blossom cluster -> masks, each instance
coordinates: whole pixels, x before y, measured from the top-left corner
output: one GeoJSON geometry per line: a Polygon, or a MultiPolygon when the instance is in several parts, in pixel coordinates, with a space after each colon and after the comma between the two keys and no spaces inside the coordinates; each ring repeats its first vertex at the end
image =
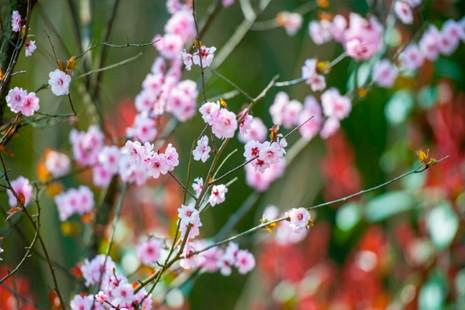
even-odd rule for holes
{"type": "Polygon", "coordinates": [[[18,87],[14,87],[14,88],[10,90],[5,98],[8,106],[12,112],[17,113],[21,112],[25,116],[30,116],[34,115],[35,111],[39,110],[40,106],[39,104],[40,100],[37,96],[35,92],[28,93],[27,90],[18,87]]]}
{"type": "Polygon", "coordinates": [[[212,131],[215,136],[220,139],[233,137],[238,127],[238,124],[235,113],[225,108],[221,108],[220,102],[207,102],[201,106],[199,110],[205,123],[211,126],[212,131]]]}
{"type": "Polygon", "coordinates": [[[213,61],[214,57],[214,54],[216,50],[216,47],[211,47],[201,46],[198,52],[191,54],[185,51],[184,49],[181,53],[183,62],[186,68],[186,70],[190,71],[192,67],[193,64],[204,67],[209,67],[213,61]]]}
{"type": "Polygon", "coordinates": [[[251,161],[251,165],[257,170],[263,173],[267,169],[273,164],[277,164],[283,157],[286,152],[285,149],[287,143],[285,138],[282,138],[272,142],[266,141],[262,143],[255,140],[251,140],[245,144],[245,150],[243,154],[246,160],[247,161],[251,161]]]}
{"type": "Polygon", "coordinates": [[[88,186],[81,185],[78,189],[72,188],[67,190],[54,197],[55,202],[58,208],[59,215],[61,221],[65,221],[74,214],[85,215],[92,211],[95,205],[93,193],[88,186]]]}
{"type": "Polygon", "coordinates": [[[126,309],[130,310],[143,308],[147,310],[152,310],[152,300],[150,294],[148,297],[146,291],[143,287],[139,292],[135,293],[132,285],[124,275],[116,271],[116,265],[109,256],[99,255],[90,261],[87,258],[80,268],[85,281],[86,286],[98,285],[100,289],[99,293],[95,296],[91,294],[86,296],[79,294],[75,295],[70,304],[72,309],[91,310],[93,305],[97,310],[118,309],[126,309]]]}

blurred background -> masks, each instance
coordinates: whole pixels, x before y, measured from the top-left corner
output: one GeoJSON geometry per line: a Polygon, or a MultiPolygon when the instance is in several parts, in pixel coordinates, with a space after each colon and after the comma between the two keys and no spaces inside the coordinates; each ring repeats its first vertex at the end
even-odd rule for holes
{"type": "MultiPolygon", "coordinates": [[[[413,75],[401,75],[391,89],[373,87],[362,97],[356,96],[350,116],[341,123],[341,131],[324,141],[319,137],[303,142],[298,132],[288,137],[290,147],[297,143],[285,173],[261,194],[246,185],[244,170],[237,173],[238,180],[230,186],[225,203],[203,214],[201,237],[208,238],[216,235],[233,213],[245,204],[251,205],[229,236],[258,224],[266,206],[274,205],[282,212],[295,207],[306,207],[342,197],[377,185],[420,166],[414,151],[429,149],[431,157],[448,159],[422,174],[412,175],[378,190],[342,203],[311,211],[316,224],[301,241],[280,243],[275,234],[264,231],[239,239],[241,248],[248,248],[256,257],[257,267],[246,276],[235,273],[228,277],[215,273],[169,273],[154,293],[158,309],[465,309],[465,113],[465,45],[461,43],[456,52],[433,63],[427,62],[413,75]]],[[[343,52],[341,45],[334,42],[316,46],[308,35],[308,23],[326,14],[373,14],[385,21],[391,1],[273,1],[250,1],[259,13],[224,61],[215,69],[255,98],[277,73],[282,82],[301,77],[301,68],[308,57],[330,62],[343,52]],[[293,37],[273,22],[280,11],[304,11],[302,27],[293,37]],[[266,29],[254,29],[259,22],[271,25],[266,29]]],[[[58,58],[66,60],[81,53],[80,40],[88,39],[88,46],[104,41],[114,1],[94,0],[67,1],[39,0],[32,11],[30,27],[38,48],[33,57],[20,57],[15,71],[26,70],[27,74],[14,76],[11,83],[32,91],[47,83],[49,73],[57,68],[46,32],[50,36],[58,58]],[[79,14],[82,38],[77,38],[70,2],[79,14]]],[[[112,258],[126,274],[134,273],[139,265],[134,248],[149,233],[164,235],[173,234],[183,191],[172,179],[165,177],[141,187],[131,187],[123,207],[122,218],[116,231],[112,258]]],[[[159,52],[151,46],[128,48],[108,48],[104,66],[132,60],[102,73],[98,97],[108,131],[115,137],[122,137],[135,116],[134,99],[159,52]]],[[[99,121],[87,98],[84,82],[73,79],[70,90],[80,120],[59,119],[24,127],[3,151],[12,176],[22,175],[32,180],[38,180],[37,168],[48,148],[70,153],[69,133],[72,128],[83,130],[99,121]]],[[[57,266],[58,278],[66,299],[76,293],[82,282],[72,268],[89,256],[90,225],[77,216],[61,223],[52,197],[46,192],[40,198],[42,209],[42,234],[57,266]]],[[[163,0],[120,0],[108,41],[115,44],[150,42],[156,34],[163,34],[164,25],[170,16],[163,0]]],[[[0,310],[8,309],[14,295],[8,287],[43,306],[54,300],[46,283],[51,283],[50,272],[37,248],[14,278],[0,285],[0,310]]],[[[391,55],[428,23],[440,26],[448,19],[458,20],[464,16],[465,1],[429,0],[423,2],[413,25],[397,25],[390,38],[391,55]]],[[[2,274],[20,259],[35,232],[24,218],[6,223],[7,195],[1,192],[0,245],[4,250],[0,270],[2,274]]],[[[218,9],[201,39],[204,45],[217,47],[217,56],[245,21],[239,0],[234,5],[218,9]]],[[[194,138],[205,126],[199,114],[193,118],[178,124],[169,139],[179,150],[181,161],[175,172],[183,181],[186,177],[187,159],[194,138]]],[[[273,90],[254,108],[253,115],[260,117],[269,129],[273,124],[268,110],[278,91],[285,91],[290,98],[301,102],[312,93],[309,86],[302,84],[273,90]]],[[[346,57],[326,77],[328,86],[337,87],[341,93],[350,92],[356,63],[346,57]]],[[[56,97],[48,89],[38,92],[43,113],[70,113],[67,98],[56,97]]],[[[235,89],[206,69],[206,95],[213,99],[235,89]]],[[[238,151],[223,167],[225,172],[242,162],[243,144],[233,138],[226,152],[238,151]]],[[[91,171],[61,180],[63,188],[92,184],[91,171]]],[[[200,21],[216,1],[199,0],[194,4],[200,21]]],[[[240,94],[226,100],[231,110],[238,111],[249,101],[240,94]]],[[[207,165],[193,164],[192,177],[207,175],[207,165]]],[[[183,72],[183,78],[200,82],[200,71],[196,67],[190,72],[183,72]]],[[[2,17],[10,13],[9,1],[0,1],[2,17]]],[[[106,191],[92,187],[97,202],[102,201],[106,191]]],[[[101,49],[87,54],[92,69],[101,49]]],[[[76,75],[85,73],[82,62],[77,61],[76,75]]],[[[103,239],[98,252],[105,253],[108,240],[103,239]]],[[[146,270],[139,270],[133,280],[146,277],[146,270]]],[[[13,113],[6,111],[5,119],[14,118],[13,113]]]]}

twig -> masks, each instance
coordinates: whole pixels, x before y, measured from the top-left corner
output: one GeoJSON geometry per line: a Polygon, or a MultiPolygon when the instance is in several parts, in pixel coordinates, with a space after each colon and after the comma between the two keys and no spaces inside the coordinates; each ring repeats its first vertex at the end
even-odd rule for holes
{"type": "Polygon", "coordinates": [[[187,189],[186,186],[184,186],[180,180],[170,171],[168,173],[172,176],[177,183],[182,187],[185,192],[186,190],[188,194],[195,200],[197,200],[196,196],[187,189]]]}

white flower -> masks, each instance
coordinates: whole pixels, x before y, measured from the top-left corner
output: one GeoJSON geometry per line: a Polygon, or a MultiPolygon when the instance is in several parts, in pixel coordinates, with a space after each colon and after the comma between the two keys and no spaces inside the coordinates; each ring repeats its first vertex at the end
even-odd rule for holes
{"type": "Polygon", "coordinates": [[[208,159],[210,157],[209,152],[210,154],[211,149],[208,144],[208,136],[204,136],[198,140],[196,149],[193,151],[194,159],[194,160],[198,161],[200,160],[205,163],[208,159]]]}
{"type": "Polygon", "coordinates": [[[71,77],[64,72],[57,69],[54,71],[49,73],[49,79],[48,83],[51,87],[52,92],[57,96],[66,95],[70,94],[69,93],[69,86],[71,81],[71,77]]]}

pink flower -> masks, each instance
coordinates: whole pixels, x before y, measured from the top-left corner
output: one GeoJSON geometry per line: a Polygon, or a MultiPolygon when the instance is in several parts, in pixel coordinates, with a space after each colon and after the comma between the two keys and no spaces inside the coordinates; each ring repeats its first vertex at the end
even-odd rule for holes
{"type": "Polygon", "coordinates": [[[320,132],[320,135],[322,139],[326,139],[331,136],[339,130],[340,126],[340,122],[338,118],[334,117],[329,117],[324,123],[322,128],[320,132]]]}
{"type": "Polygon", "coordinates": [[[25,43],[25,56],[28,57],[32,56],[33,53],[36,49],[35,41],[29,41],[25,43]]]}
{"type": "Polygon", "coordinates": [[[35,111],[39,110],[40,106],[39,105],[40,99],[36,96],[35,92],[32,92],[27,95],[26,100],[25,100],[21,109],[22,114],[26,116],[33,116],[35,111]]]}
{"type": "Polygon", "coordinates": [[[148,265],[155,264],[160,257],[161,249],[161,245],[162,247],[161,241],[157,239],[151,239],[144,242],[138,246],[137,250],[137,254],[139,259],[144,265],[148,265]]]}
{"type": "Polygon", "coordinates": [[[234,242],[230,242],[227,247],[223,254],[220,258],[217,263],[217,267],[220,269],[220,273],[224,276],[229,276],[235,263],[237,254],[239,250],[239,248],[238,244],[234,242]]]}
{"type": "Polygon", "coordinates": [[[147,98],[146,100],[150,99],[154,101],[156,97],[160,95],[161,91],[162,91],[165,80],[165,78],[163,74],[154,74],[148,73],[142,84],[143,90],[148,93],[145,95],[147,98]]]}
{"type": "Polygon", "coordinates": [[[457,48],[460,42],[461,31],[459,23],[453,20],[449,19],[444,24],[441,30],[441,35],[439,47],[441,54],[448,56],[452,54],[457,48]]]}
{"type": "Polygon", "coordinates": [[[95,165],[98,161],[98,155],[103,145],[104,135],[96,125],[93,125],[89,127],[87,132],[82,131],[78,131],[74,128],[70,133],[70,141],[72,145],[74,158],[75,158],[76,162],[82,165],[95,165]]]}
{"type": "Polygon", "coordinates": [[[100,292],[96,295],[95,296],[96,301],[101,304],[103,304],[106,300],[107,302],[107,295],[102,291],[98,291],[100,292]]]}
{"type": "Polygon", "coordinates": [[[263,144],[255,140],[250,140],[252,141],[247,142],[245,146],[245,150],[243,154],[246,160],[246,161],[250,160],[255,157],[259,155],[263,144]]]}
{"type": "MultiPolygon", "coordinates": [[[[18,197],[22,200],[24,206],[28,205],[32,196],[32,186],[27,178],[23,177],[24,176],[19,176],[19,177],[12,181],[11,182],[11,186],[14,191],[18,197]]],[[[18,201],[11,190],[7,189],[8,200],[10,207],[13,207],[18,206],[18,201]]]]}
{"type": "Polygon", "coordinates": [[[176,150],[172,145],[170,142],[167,147],[165,151],[165,156],[166,162],[168,166],[168,170],[170,171],[174,170],[174,167],[178,166],[179,162],[179,156],[176,150]]]}
{"type": "Polygon", "coordinates": [[[143,90],[136,96],[135,101],[135,105],[136,109],[140,112],[148,112],[152,109],[155,102],[155,97],[149,92],[151,91],[143,90]]]}
{"type": "Polygon", "coordinates": [[[123,182],[131,183],[135,183],[139,186],[143,186],[150,177],[147,172],[146,168],[142,165],[138,163],[134,163],[130,156],[123,154],[120,158],[118,162],[118,173],[120,177],[123,182]]]}
{"type": "Polygon", "coordinates": [[[157,135],[158,132],[155,126],[155,121],[144,114],[137,114],[134,120],[133,127],[127,127],[126,132],[127,137],[132,138],[137,138],[144,142],[153,141],[157,135]]]}
{"type": "Polygon", "coordinates": [[[286,153],[284,147],[288,145],[286,141],[283,137],[281,140],[273,142],[266,141],[262,144],[259,155],[259,159],[263,161],[268,165],[275,164],[279,162],[283,157],[286,153]]]}
{"type": "Polygon", "coordinates": [[[159,154],[155,152],[152,152],[146,156],[145,161],[145,166],[147,170],[148,175],[156,179],[159,178],[160,174],[164,175],[168,172],[169,168],[168,163],[167,163],[165,154],[159,154]]]}
{"type": "Polygon", "coordinates": [[[219,113],[218,117],[213,120],[212,131],[219,139],[228,138],[233,138],[234,134],[238,127],[236,116],[234,113],[223,108],[222,108],[219,113]]]}
{"type": "Polygon", "coordinates": [[[69,93],[69,88],[71,80],[71,77],[64,72],[59,70],[60,69],[57,69],[52,72],[49,73],[49,78],[48,83],[51,87],[52,93],[57,96],[66,95],[70,94],[69,93]]]}
{"type": "Polygon", "coordinates": [[[329,29],[331,33],[331,34],[336,42],[342,42],[342,41],[344,37],[344,33],[347,26],[347,22],[345,18],[341,15],[337,14],[339,15],[334,16],[332,23],[329,29]]]}
{"type": "Polygon", "coordinates": [[[345,96],[340,95],[339,91],[335,88],[330,88],[324,92],[321,96],[322,105],[324,114],[329,117],[334,117],[340,120],[346,118],[349,114],[352,108],[351,102],[349,98],[345,96]]]}
{"type": "Polygon", "coordinates": [[[263,142],[266,140],[268,131],[267,127],[266,127],[261,119],[257,117],[254,117],[251,122],[249,126],[249,129],[244,133],[238,136],[239,141],[243,142],[241,143],[246,143],[252,140],[257,140],[255,141],[263,142]]]}
{"type": "Polygon", "coordinates": [[[422,53],[425,58],[431,61],[436,60],[439,54],[439,48],[440,44],[441,36],[438,30],[435,25],[430,25],[429,27],[423,35],[419,42],[419,46],[422,53]]]}
{"type": "Polygon", "coordinates": [[[210,156],[209,154],[211,150],[211,149],[208,144],[208,137],[204,136],[197,140],[197,146],[195,150],[193,152],[194,160],[198,161],[200,160],[204,163],[207,161],[210,156]]]}
{"type": "Polygon", "coordinates": [[[405,24],[412,24],[413,20],[413,16],[411,8],[409,4],[402,0],[397,0],[394,6],[394,10],[398,18],[405,24]]]}
{"type": "MultiPolygon", "coordinates": [[[[279,91],[276,95],[272,105],[271,106],[270,105],[269,112],[272,117],[273,124],[280,125],[284,124],[283,123],[283,114],[286,107],[289,102],[289,97],[286,92],[279,91]]],[[[287,121],[288,122],[292,123],[292,119],[287,121]]]]}
{"type": "Polygon", "coordinates": [[[84,279],[86,280],[85,285],[88,287],[95,284],[99,282],[101,273],[105,260],[106,260],[102,280],[107,281],[110,276],[112,276],[113,271],[116,267],[115,263],[114,263],[109,255],[106,259],[106,256],[102,254],[95,257],[90,261],[87,259],[85,259],[84,264],[80,267],[84,279]]]}
{"type": "Polygon", "coordinates": [[[392,64],[387,59],[383,59],[375,64],[373,68],[373,80],[381,87],[388,88],[393,86],[398,75],[398,71],[396,67],[392,64]]]}
{"type": "Polygon", "coordinates": [[[374,16],[367,20],[363,18],[359,15],[354,13],[350,13],[349,27],[344,34],[344,45],[348,55],[356,60],[366,60],[371,58],[375,53],[379,51],[382,46],[382,39],[384,31],[384,28],[374,16]]]}
{"type": "Polygon", "coordinates": [[[12,31],[15,32],[20,32],[21,28],[21,20],[22,20],[21,16],[17,10],[14,10],[12,13],[12,17],[11,21],[12,31]]]}
{"type": "Polygon", "coordinates": [[[131,284],[127,283],[120,283],[120,285],[114,289],[112,293],[113,297],[119,300],[119,309],[122,309],[121,305],[128,305],[128,306],[132,304],[132,300],[134,296],[134,290],[131,284]]]}
{"type": "Polygon", "coordinates": [[[135,142],[128,140],[122,150],[122,154],[124,155],[128,155],[132,162],[137,164],[140,163],[144,162],[146,156],[151,153],[153,149],[153,145],[146,141],[144,145],[137,141],[135,142]]]}
{"type": "Polygon", "coordinates": [[[236,255],[236,260],[235,265],[237,269],[238,267],[238,272],[241,274],[245,274],[251,271],[255,266],[255,259],[254,257],[249,251],[245,250],[239,250],[236,255]]]}
{"type": "Polygon", "coordinates": [[[193,182],[192,186],[196,194],[197,199],[199,197],[202,190],[203,190],[204,182],[203,184],[203,179],[199,177],[199,178],[194,179],[194,184],[193,182]]]}
{"type": "Polygon", "coordinates": [[[178,120],[183,122],[189,119],[195,115],[196,109],[196,100],[198,96],[198,92],[196,83],[191,80],[186,80],[181,82],[174,87],[170,93],[166,101],[166,110],[174,115],[178,120]]]}
{"type": "Polygon", "coordinates": [[[263,192],[267,190],[273,181],[282,176],[284,172],[286,166],[286,162],[283,157],[277,164],[273,164],[263,172],[259,170],[252,166],[248,165],[245,166],[246,176],[246,183],[257,191],[259,192],[263,192]]]}
{"type": "Polygon", "coordinates": [[[53,177],[59,177],[65,175],[70,171],[71,167],[71,163],[69,158],[66,154],[59,152],[54,151],[50,151],[46,153],[45,160],[45,166],[48,172],[52,174],[53,177]]]}
{"type": "Polygon", "coordinates": [[[165,60],[161,57],[157,57],[152,65],[151,70],[152,74],[156,75],[160,74],[163,75],[166,69],[166,65],[165,60]]]}
{"type": "Polygon", "coordinates": [[[209,198],[209,202],[212,207],[213,207],[225,201],[225,195],[228,191],[228,188],[224,185],[220,184],[222,185],[215,185],[212,187],[211,194],[209,198]]]}
{"type": "Polygon", "coordinates": [[[310,213],[304,208],[294,208],[287,212],[286,211],[285,216],[291,218],[289,219],[290,223],[290,226],[294,232],[299,232],[299,231],[307,229],[309,224],[309,220],[311,219],[310,213]]]}
{"type": "Polygon", "coordinates": [[[399,56],[400,60],[400,64],[403,69],[413,71],[420,67],[423,63],[424,59],[422,54],[420,50],[416,44],[409,44],[399,56]]]}
{"type": "Polygon", "coordinates": [[[181,208],[178,208],[178,215],[182,223],[193,224],[199,219],[199,214],[198,210],[195,209],[195,207],[194,203],[190,203],[190,204],[186,206],[181,204],[181,208]]]}
{"type": "Polygon", "coordinates": [[[26,100],[27,96],[27,91],[22,89],[22,88],[15,87],[8,92],[8,94],[5,99],[9,108],[15,113],[16,113],[20,112],[26,100]]]}
{"type": "Polygon", "coordinates": [[[91,310],[92,306],[94,302],[91,296],[83,296],[79,294],[77,294],[71,301],[70,303],[71,309],[82,310],[91,310]]]}
{"type": "Polygon", "coordinates": [[[174,34],[166,34],[162,37],[158,34],[153,40],[160,40],[156,42],[155,41],[154,45],[163,57],[170,59],[177,58],[183,47],[184,43],[183,39],[180,35],[174,34]]]}
{"type": "Polygon", "coordinates": [[[76,214],[83,215],[89,213],[94,207],[94,196],[92,192],[89,187],[85,186],[81,186],[77,189],[72,188],[67,191],[60,194],[54,197],[54,200],[57,205],[61,221],[67,220],[71,215],[76,214]]]}
{"type": "Polygon", "coordinates": [[[174,13],[165,25],[165,32],[168,34],[176,34],[182,38],[184,44],[192,40],[196,34],[196,30],[193,17],[191,11],[184,10],[174,13]]]}
{"type": "MultiPolygon", "coordinates": [[[[253,121],[253,116],[248,113],[246,113],[245,117],[242,119],[239,125],[239,129],[240,135],[245,135],[250,128],[253,121]]],[[[240,118],[242,115],[244,111],[243,111],[238,114],[238,118],[240,118]]]]}
{"type": "Polygon", "coordinates": [[[103,188],[107,187],[110,184],[112,177],[113,174],[107,170],[104,166],[100,165],[96,165],[98,166],[94,166],[92,170],[93,174],[93,184],[98,187],[103,188]]]}
{"type": "Polygon", "coordinates": [[[332,39],[332,35],[330,31],[331,24],[329,21],[325,20],[320,20],[322,21],[311,21],[309,24],[309,34],[315,44],[320,45],[330,41],[332,39]]]}
{"type": "Polygon", "coordinates": [[[193,63],[193,58],[192,54],[186,52],[185,48],[181,53],[182,59],[187,71],[191,71],[191,70],[193,63]]]}
{"type": "MultiPolygon", "coordinates": [[[[220,248],[216,247],[213,247],[209,249],[201,253],[200,252],[198,256],[199,258],[199,262],[198,267],[203,269],[205,271],[211,273],[217,272],[219,268],[218,265],[218,260],[222,257],[223,253],[223,252],[220,248]]],[[[205,246],[207,245],[206,243],[205,246]]]]}
{"type": "Polygon", "coordinates": [[[303,111],[299,115],[299,124],[306,123],[299,128],[300,134],[301,132],[302,137],[309,141],[318,134],[322,123],[322,114],[320,106],[316,100],[314,96],[306,96],[304,103],[304,107],[303,111]],[[310,117],[314,117],[308,121],[307,121],[310,117]]]}
{"type": "Polygon", "coordinates": [[[225,8],[233,5],[234,4],[234,0],[222,0],[222,4],[224,8],[225,6],[225,8]]]}
{"type": "Polygon", "coordinates": [[[198,228],[202,226],[202,224],[199,217],[194,217],[194,218],[192,222],[181,221],[180,226],[181,239],[185,237],[189,226],[190,225],[189,235],[188,233],[187,239],[193,239],[197,236],[198,236],[200,232],[198,228]]]}
{"type": "Polygon", "coordinates": [[[98,160],[99,164],[106,168],[110,173],[114,175],[118,172],[118,161],[121,154],[121,152],[117,146],[104,146],[100,152],[99,151],[98,160]]]}
{"type": "Polygon", "coordinates": [[[320,91],[325,89],[326,87],[326,83],[325,78],[323,75],[319,75],[316,70],[317,64],[316,60],[314,59],[306,59],[305,64],[302,68],[302,77],[306,80],[306,84],[310,85],[313,92],[314,91],[320,91]]]}
{"type": "Polygon", "coordinates": [[[460,36],[462,41],[465,42],[465,17],[461,17],[463,18],[458,22],[461,29],[461,33],[460,36]]]}
{"type": "Polygon", "coordinates": [[[186,243],[186,244],[182,254],[184,258],[180,260],[180,266],[185,269],[189,269],[196,268],[198,264],[198,260],[199,260],[197,255],[194,255],[188,258],[185,258],[186,256],[195,252],[196,251],[194,247],[192,246],[190,242],[186,243]]]}
{"type": "Polygon", "coordinates": [[[301,15],[297,13],[291,13],[283,11],[283,12],[278,13],[277,17],[277,21],[278,25],[284,27],[286,31],[286,33],[290,36],[294,36],[300,28],[301,28],[303,19],[301,15]]]}
{"type": "Polygon", "coordinates": [[[220,106],[219,102],[215,103],[211,102],[207,102],[200,107],[199,112],[200,112],[205,123],[209,124],[212,127],[215,121],[218,117],[220,112],[220,106]]]}
{"type": "MultiPolygon", "coordinates": [[[[204,46],[201,46],[200,53],[201,51],[202,59],[202,67],[209,67],[211,64],[214,58],[214,52],[216,51],[216,47],[212,47],[214,46],[208,48],[204,46]]],[[[193,54],[193,63],[200,66],[200,61],[199,52],[193,54]]]]}
{"type": "Polygon", "coordinates": [[[280,223],[277,227],[274,235],[276,243],[277,244],[283,246],[294,244],[295,244],[301,241],[307,236],[308,232],[309,231],[305,229],[294,232],[291,227],[286,223],[280,223]]]}

